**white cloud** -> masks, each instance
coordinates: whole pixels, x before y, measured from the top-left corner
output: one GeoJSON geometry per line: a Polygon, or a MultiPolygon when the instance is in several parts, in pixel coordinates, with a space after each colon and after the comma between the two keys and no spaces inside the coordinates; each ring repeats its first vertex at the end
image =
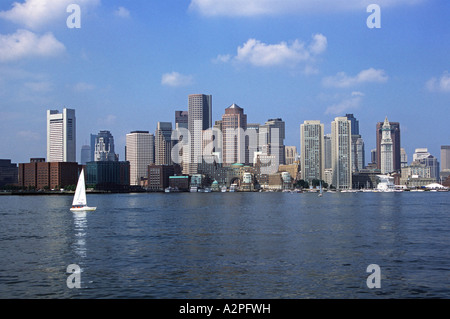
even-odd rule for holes
{"type": "Polygon", "coordinates": [[[39,93],[45,93],[49,92],[53,90],[53,85],[51,82],[47,81],[40,81],[36,82],[28,82],[24,83],[24,86],[34,92],[39,93]]]}
{"type": "MultiPolygon", "coordinates": [[[[238,47],[236,56],[232,57],[231,55],[219,55],[214,61],[245,63],[260,67],[281,66],[294,66],[301,62],[313,62],[315,56],[324,52],[327,46],[327,38],[321,34],[315,34],[311,43],[308,47],[302,42],[297,39],[291,43],[283,42],[276,44],[267,44],[255,39],[250,39],[240,47],[238,47]]],[[[314,68],[310,68],[308,70],[310,71],[314,68]]]]}
{"type": "Polygon", "coordinates": [[[65,18],[69,15],[66,11],[68,5],[74,3],[79,4],[82,10],[87,6],[95,6],[99,4],[101,0],[26,0],[23,2],[14,2],[11,9],[7,11],[0,11],[0,18],[2,18],[31,29],[38,29],[58,19],[65,18]]]}
{"type": "Polygon", "coordinates": [[[73,88],[74,91],[79,92],[83,92],[90,91],[96,88],[95,87],[95,86],[91,84],[83,82],[78,82],[80,83],[75,84],[73,88]]]}
{"type": "Polygon", "coordinates": [[[383,83],[388,80],[388,76],[386,75],[384,70],[371,68],[362,71],[353,77],[349,76],[344,72],[340,72],[335,76],[327,77],[323,79],[323,85],[331,87],[345,88],[354,86],[359,84],[366,83],[383,83]]]}
{"type": "Polygon", "coordinates": [[[450,92],[450,75],[448,71],[445,71],[440,78],[433,77],[428,82],[427,80],[426,86],[429,91],[434,92],[450,92]]]}
{"type": "Polygon", "coordinates": [[[130,11],[127,9],[123,7],[119,7],[118,9],[114,11],[114,15],[118,17],[125,18],[130,18],[130,11]]]}
{"type": "Polygon", "coordinates": [[[19,29],[14,34],[6,35],[0,35],[0,62],[4,62],[18,60],[23,58],[36,56],[37,57],[53,57],[59,55],[65,51],[65,46],[54,37],[52,33],[47,33],[41,36],[37,35],[31,31],[19,29]]]}
{"type": "Polygon", "coordinates": [[[174,87],[187,86],[193,83],[193,77],[189,75],[184,75],[177,72],[170,72],[172,73],[167,73],[162,75],[162,78],[161,83],[164,85],[170,86],[174,87]]]}
{"type": "MultiPolygon", "coordinates": [[[[189,9],[206,16],[242,16],[246,17],[255,16],[270,15],[308,13],[339,12],[354,10],[362,10],[366,9],[368,5],[373,3],[373,0],[281,0],[191,0],[189,9]]],[[[384,8],[389,7],[403,5],[409,5],[422,2],[425,0],[377,0],[377,4],[384,8]]]]}
{"type": "Polygon", "coordinates": [[[338,115],[342,115],[346,112],[357,109],[360,107],[364,93],[360,92],[355,91],[357,92],[352,92],[350,97],[346,97],[341,101],[337,103],[332,105],[326,109],[326,114],[338,115]]]}

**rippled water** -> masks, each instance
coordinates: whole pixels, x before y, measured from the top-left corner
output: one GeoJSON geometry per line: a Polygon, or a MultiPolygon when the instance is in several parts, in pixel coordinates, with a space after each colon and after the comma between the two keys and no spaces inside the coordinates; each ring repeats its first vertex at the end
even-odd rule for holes
{"type": "Polygon", "coordinates": [[[321,199],[313,194],[263,193],[207,193],[88,195],[89,205],[98,207],[97,211],[83,215],[69,212],[72,198],[68,196],[0,196],[0,298],[271,298],[450,298],[450,193],[427,193],[359,193],[325,194],[321,199]],[[366,267],[377,263],[381,268],[381,289],[368,289],[366,267]],[[68,289],[67,284],[67,265],[76,264],[81,267],[81,289],[68,289]]]}

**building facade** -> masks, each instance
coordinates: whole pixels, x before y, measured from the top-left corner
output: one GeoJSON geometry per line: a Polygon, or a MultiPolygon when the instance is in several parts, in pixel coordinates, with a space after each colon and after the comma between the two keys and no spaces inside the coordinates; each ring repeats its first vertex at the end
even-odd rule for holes
{"type": "Polygon", "coordinates": [[[224,165],[230,165],[236,163],[248,164],[249,160],[245,132],[247,129],[247,116],[242,108],[235,104],[233,104],[225,109],[225,113],[222,117],[222,147],[223,161],[224,165]]]}
{"type": "Polygon", "coordinates": [[[337,117],[331,124],[332,155],[332,184],[337,190],[352,189],[352,167],[351,144],[351,122],[345,117],[337,117]]]}
{"type": "Polygon", "coordinates": [[[103,191],[120,192],[125,192],[129,190],[130,184],[130,163],[127,161],[95,161],[86,163],[86,187],[91,187],[97,190],[103,191]]]}
{"type": "Polygon", "coordinates": [[[110,132],[111,131],[100,131],[96,136],[95,140],[94,161],[118,161],[118,154],[115,153],[114,138],[110,132]]]}
{"type": "Polygon", "coordinates": [[[155,132],[155,164],[160,165],[170,165],[173,163],[171,154],[174,143],[172,140],[172,122],[157,122],[157,128],[155,132]]]}
{"type": "Polygon", "coordinates": [[[141,180],[147,178],[148,170],[148,165],[153,164],[155,160],[154,152],[155,148],[155,142],[154,135],[149,133],[148,131],[134,131],[126,135],[126,159],[130,164],[130,185],[135,186],[140,185],[141,180]]]}
{"type": "Polygon", "coordinates": [[[26,189],[47,190],[64,188],[68,186],[76,186],[78,180],[78,176],[81,171],[82,166],[77,163],[71,162],[47,162],[43,159],[31,159],[29,163],[23,163],[19,164],[19,169],[18,173],[19,181],[18,186],[26,189]]]}
{"type": "Polygon", "coordinates": [[[391,136],[391,129],[390,124],[387,117],[386,118],[382,128],[382,138],[380,144],[380,151],[381,155],[380,160],[381,161],[380,166],[381,174],[388,174],[394,172],[394,163],[393,142],[391,136]]]}
{"type": "Polygon", "coordinates": [[[313,179],[323,180],[325,166],[324,145],[324,125],[318,121],[305,121],[300,127],[301,155],[301,161],[302,179],[311,183],[313,179]]]}
{"type": "Polygon", "coordinates": [[[75,110],[64,108],[62,113],[56,110],[47,110],[47,162],[76,162],[76,123],[75,110]]]}
{"type": "Polygon", "coordinates": [[[203,139],[202,134],[204,130],[207,130],[212,127],[212,96],[203,94],[192,94],[188,96],[188,110],[189,114],[188,125],[188,129],[190,133],[190,139],[188,146],[190,150],[188,163],[183,164],[183,173],[188,174],[196,174],[197,164],[203,153],[202,147],[203,143],[202,144],[203,139]]]}
{"type": "MultiPolygon", "coordinates": [[[[397,122],[389,122],[392,142],[393,164],[393,171],[401,171],[401,143],[400,124],[397,122]]],[[[382,132],[383,134],[382,128],[385,122],[378,122],[376,126],[376,141],[377,145],[376,150],[377,161],[376,161],[378,169],[381,169],[381,148],[382,132]]]]}
{"type": "Polygon", "coordinates": [[[18,183],[18,168],[17,164],[15,164],[11,163],[11,160],[7,159],[0,159],[0,187],[17,185],[18,183]]]}

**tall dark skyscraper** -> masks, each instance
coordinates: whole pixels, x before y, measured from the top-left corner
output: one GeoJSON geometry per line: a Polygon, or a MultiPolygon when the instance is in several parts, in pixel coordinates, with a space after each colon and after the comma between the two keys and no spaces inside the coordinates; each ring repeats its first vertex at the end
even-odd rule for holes
{"type": "Polygon", "coordinates": [[[351,134],[354,135],[359,135],[359,121],[355,118],[353,114],[346,114],[347,119],[350,120],[351,124],[351,134]]]}
{"type": "MultiPolygon", "coordinates": [[[[398,172],[401,168],[401,149],[400,128],[400,124],[397,122],[389,122],[390,126],[392,143],[393,161],[393,170],[398,172]]],[[[381,147],[382,133],[382,129],[384,122],[378,122],[376,126],[376,132],[377,168],[381,170],[381,147]]]]}
{"type": "Polygon", "coordinates": [[[196,174],[197,170],[197,163],[202,161],[198,158],[203,155],[202,153],[202,142],[203,131],[212,127],[212,95],[196,94],[188,95],[188,108],[189,116],[188,127],[190,134],[190,148],[189,161],[186,167],[183,167],[183,173],[196,174]]]}
{"type": "Polygon", "coordinates": [[[189,112],[187,111],[175,111],[175,129],[178,128],[188,128],[189,118],[189,112]]]}

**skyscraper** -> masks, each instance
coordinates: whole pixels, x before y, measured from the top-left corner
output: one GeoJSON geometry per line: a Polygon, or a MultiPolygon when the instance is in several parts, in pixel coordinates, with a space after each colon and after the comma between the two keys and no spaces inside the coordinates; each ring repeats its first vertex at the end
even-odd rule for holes
{"type": "Polygon", "coordinates": [[[351,134],[354,135],[360,135],[359,130],[359,121],[355,118],[353,114],[346,114],[346,118],[351,121],[351,134]]]}
{"type": "Polygon", "coordinates": [[[75,110],[64,108],[62,113],[56,110],[47,110],[47,162],[76,162],[76,123],[75,110]]]}
{"type": "MultiPolygon", "coordinates": [[[[401,171],[401,147],[400,128],[400,124],[397,122],[389,122],[391,133],[393,157],[393,171],[401,171]]],[[[378,122],[376,126],[376,142],[377,168],[381,170],[381,149],[382,129],[384,122],[378,122]]]]}
{"type": "Polygon", "coordinates": [[[324,137],[324,156],[325,160],[324,164],[325,169],[331,169],[332,167],[332,155],[331,138],[331,134],[326,134],[324,137]]]}
{"type": "Polygon", "coordinates": [[[264,123],[266,124],[260,126],[259,135],[259,140],[260,150],[267,155],[275,156],[275,165],[281,165],[285,164],[285,147],[284,143],[285,135],[285,122],[280,118],[275,119],[270,119],[264,123]]]}
{"type": "Polygon", "coordinates": [[[155,132],[155,165],[170,165],[173,163],[171,158],[171,154],[172,148],[174,144],[171,139],[172,133],[172,122],[157,122],[157,128],[155,132]]]}
{"type": "Polygon", "coordinates": [[[338,189],[352,189],[352,173],[351,138],[351,122],[345,117],[337,117],[331,124],[332,155],[332,185],[338,189]]]}
{"type": "Polygon", "coordinates": [[[381,155],[380,162],[381,160],[380,166],[381,174],[385,174],[392,173],[394,170],[393,141],[392,143],[391,130],[390,124],[387,117],[386,118],[382,127],[382,138],[380,144],[380,151],[381,155]]]}
{"type": "Polygon", "coordinates": [[[324,125],[319,122],[321,121],[306,121],[300,126],[301,156],[301,161],[302,179],[310,183],[315,179],[320,180],[324,180],[325,159],[324,142],[324,125]]]}
{"type": "Polygon", "coordinates": [[[81,149],[81,154],[80,161],[81,165],[86,165],[86,163],[91,161],[91,149],[90,145],[83,145],[81,149]]]}
{"type": "Polygon", "coordinates": [[[139,185],[141,180],[148,177],[148,165],[154,163],[154,135],[149,133],[148,131],[134,131],[126,135],[126,159],[130,164],[130,185],[139,185]]]}
{"type": "Polygon", "coordinates": [[[188,129],[189,117],[189,112],[187,111],[175,111],[175,129],[180,128],[184,128],[188,129]]]}
{"type": "Polygon", "coordinates": [[[351,125],[352,143],[352,172],[357,172],[362,169],[364,169],[365,163],[365,152],[364,141],[359,133],[359,121],[355,118],[353,114],[346,114],[346,118],[350,121],[351,125]]]}
{"type": "Polygon", "coordinates": [[[230,165],[235,163],[246,164],[248,163],[248,152],[245,133],[247,129],[247,116],[242,108],[235,104],[233,104],[225,109],[225,113],[222,117],[222,133],[223,141],[222,145],[223,157],[223,163],[226,165],[230,165]]]}
{"type": "Polygon", "coordinates": [[[443,171],[450,170],[450,145],[445,145],[441,146],[441,170],[443,171]]]}
{"type": "Polygon", "coordinates": [[[99,132],[96,136],[95,140],[94,161],[118,161],[118,154],[115,153],[114,138],[109,131],[104,130],[99,132]]]}
{"type": "Polygon", "coordinates": [[[196,174],[197,170],[197,164],[201,163],[202,149],[202,132],[212,127],[212,95],[196,94],[192,94],[188,96],[188,106],[189,118],[188,129],[190,133],[190,139],[189,143],[190,151],[188,165],[183,167],[183,173],[191,174],[196,174]],[[185,168],[187,168],[189,172],[184,172],[185,168]]]}

